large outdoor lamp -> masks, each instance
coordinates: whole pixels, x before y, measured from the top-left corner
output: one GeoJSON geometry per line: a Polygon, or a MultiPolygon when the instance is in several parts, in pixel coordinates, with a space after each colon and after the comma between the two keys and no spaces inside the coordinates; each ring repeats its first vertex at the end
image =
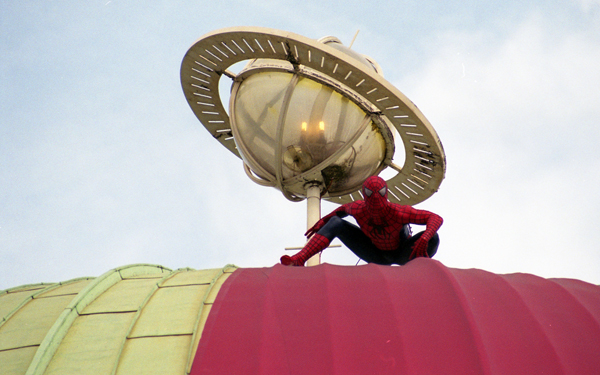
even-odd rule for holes
{"type": "Polygon", "coordinates": [[[320,197],[340,204],[361,199],[360,188],[365,179],[389,167],[398,173],[387,181],[390,201],[412,205],[423,201],[437,191],[445,172],[445,157],[441,143],[435,131],[414,104],[383,78],[379,66],[371,59],[343,46],[337,38],[329,37],[317,41],[284,31],[252,27],[236,27],[211,32],[200,39],[186,52],[181,69],[181,81],[185,95],[194,113],[211,134],[231,151],[243,160],[246,173],[257,184],[278,188],[288,200],[298,201],[308,198],[308,227],[320,218],[320,197]],[[219,80],[224,74],[233,80],[228,113],[224,108],[219,95],[219,80]],[[393,163],[396,144],[403,144],[404,166],[399,166],[393,163]],[[226,69],[241,61],[248,61],[245,68],[236,75],[226,69]]]}

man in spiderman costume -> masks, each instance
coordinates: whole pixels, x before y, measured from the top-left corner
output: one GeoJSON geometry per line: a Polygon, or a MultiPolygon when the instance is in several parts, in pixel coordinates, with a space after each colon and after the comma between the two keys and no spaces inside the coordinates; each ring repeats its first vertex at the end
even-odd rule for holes
{"type": "Polygon", "coordinates": [[[320,220],[306,232],[306,236],[310,239],[300,252],[292,256],[285,255],[280,258],[283,265],[298,266],[303,266],[308,259],[326,248],[335,237],[339,238],[344,244],[360,258],[369,263],[385,265],[397,264],[402,265],[417,257],[433,257],[439,245],[439,238],[437,231],[444,221],[439,215],[423,210],[418,210],[410,206],[397,204],[388,201],[387,183],[379,176],[371,176],[363,184],[363,192],[364,200],[342,205],[320,220]],[[411,237],[410,224],[426,225],[426,230],[411,237]],[[360,227],[341,219],[349,215],[354,217],[360,227]]]}

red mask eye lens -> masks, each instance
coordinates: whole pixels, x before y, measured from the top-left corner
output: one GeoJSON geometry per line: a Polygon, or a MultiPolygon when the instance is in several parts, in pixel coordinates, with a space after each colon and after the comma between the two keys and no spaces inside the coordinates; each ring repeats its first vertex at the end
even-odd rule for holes
{"type": "Polygon", "coordinates": [[[368,197],[370,197],[372,193],[372,191],[367,188],[364,188],[364,194],[368,197]]]}
{"type": "Polygon", "coordinates": [[[383,187],[383,188],[379,190],[379,194],[382,196],[385,196],[387,188],[386,190],[386,187],[383,187]]]}

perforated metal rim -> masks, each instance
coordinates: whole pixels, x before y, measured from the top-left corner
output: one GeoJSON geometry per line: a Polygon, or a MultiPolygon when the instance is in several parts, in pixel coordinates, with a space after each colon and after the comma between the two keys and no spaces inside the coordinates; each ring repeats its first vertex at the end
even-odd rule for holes
{"type": "MultiPolygon", "coordinates": [[[[389,165],[399,173],[388,181],[390,201],[403,204],[414,205],[427,199],[437,191],[444,177],[446,161],[442,144],[434,129],[416,106],[398,90],[375,72],[371,72],[353,58],[327,45],[293,33],[268,28],[248,27],[234,27],[213,31],[200,38],[187,52],[183,60],[181,70],[181,81],[184,93],[192,110],[200,121],[213,136],[236,156],[240,157],[233,138],[229,117],[221,102],[218,87],[221,76],[225,74],[233,78],[235,75],[227,71],[230,66],[240,61],[258,58],[280,59],[307,66],[329,76],[354,90],[378,109],[377,115],[385,119],[395,127],[402,139],[405,150],[405,162],[403,166],[389,165]]],[[[340,204],[362,199],[359,190],[343,196],[327,199],[340,204]]]]}

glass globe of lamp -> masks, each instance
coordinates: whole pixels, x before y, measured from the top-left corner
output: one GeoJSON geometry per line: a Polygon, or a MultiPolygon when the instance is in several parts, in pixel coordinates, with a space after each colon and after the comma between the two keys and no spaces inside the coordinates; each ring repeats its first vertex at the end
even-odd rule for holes
{"type": "Polygon", "coordinates": [[[389,126],[379,121],[353,100],[344,87],[331,85],[327,77],[305,67],[295,69],[290,62],[257,59],[250,62],[245,69],[238,74],[233,85],[230,102],[231,125],[235,142],[246,165],[246,169],[252,179],[263,185],[277,187],[289,200],[303,200],[306,196],[307,187],[317,185],[327,197],[340,196],[359,189],[363,181],[383,168],[386,155],[393,155],[394,143],[389,126]]]}

